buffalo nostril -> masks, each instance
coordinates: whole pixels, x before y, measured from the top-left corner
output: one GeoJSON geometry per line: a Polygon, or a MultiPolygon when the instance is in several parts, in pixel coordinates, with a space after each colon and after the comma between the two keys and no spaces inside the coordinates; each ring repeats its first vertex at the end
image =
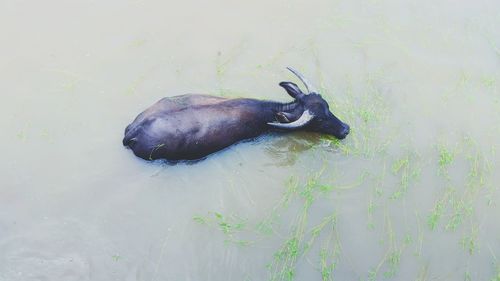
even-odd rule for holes
{"type": "Polygon", "coordinates": [[[350,127],[346,124],[345,126],[344,124],[344,129],[342,133],[345,137],[346,136],[348,135],[350,131],[350,127]]]}

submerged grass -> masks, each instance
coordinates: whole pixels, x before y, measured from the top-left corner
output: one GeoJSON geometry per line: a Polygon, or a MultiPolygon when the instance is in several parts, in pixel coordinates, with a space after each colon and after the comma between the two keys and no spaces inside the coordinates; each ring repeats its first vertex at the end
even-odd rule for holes
{"type": "MultiPolygon", "coordinates": [[[[426,256],[426,248],[433,243],[430,237],[460,230],[464,232],[456,247],[472,256],[479,252],[480,227],[472,222],[478,205],[484,203],[494,206],[494,186],[489,182],[493,169],[494,145],[488,153],[470,137],[466,137],[456,145],[439,139],[428,149],[418,150],[410,141],[397,140],[397,132],[385,127],[390,115],[387,97],[379,84],[384,71],[366,74],[363,91],[356,90],[351,78],[347,77],[344,88],[332,88],[320,77],[326,77],[317,62],[317,71],[323,96],[332,106],[332,110],[340,119],[347,120],[351,126],[351,133],[345,141],[323,136],[319,142],[312,143],[308,148],[325,161],[320,171],[307,177],[291,176],[285,182],[282,196],[259,221],[251,223],[241,217],[215,212],[193,218],[197,222],[219,230],[225,236],[226,240],[238,245],[253,245],[260,239],[279,238],[279,243],[267,266],[270,280],[297,280],[297,267],[309,264],[318,271],[318,277],[322,280],[341,280],[335,276],[337,269],[349,262],[343,257],[337,226],[339,216],[346,216],[333,207],[328,210],[329,214],[318,221],[317,215],[312,215],[319,201],[330,200],[342,191],[359,186],[365,188],[370,192],[366,201],[366,226],[373,235],[382,233],[380,260],[372,268],[361,273],[354,269],[360,280],[375,280],[398,279],[403,263],[411,259],[417,259],[417,273],[412,280],[428,280],[432,275],[426,256]],[[345,185],[331,179],[325,180],[325,174],[335,174],[333,166],[342,164],[328,162],[325,155],[333,150],[346,157],[335,159],[345,161],[370,162],[369,168],[361,167],[352,178],[358,179],[354,184],[345,185]],[[419,205],[419,201],[409,197],[419,191],[436,193],[424,209],[410,210],[409,214],[414,214],[415,224],[405,223],[405,230],[395,226],[401,220],[390,212],[401,207],[405,213],[411,204],[419,205]],[[433,180],[431,186],[421,185],[423,174],[433,180]],[[258,238],[251,241],[240,238],[249,233],[258,238]],[[467,174],[454,172],[465,169],[467,174]],[[342,98],[337,96],[336,92],[342,92],[342,98]],[[469,221],[471,228],[464,230],[469,221]]],[[[451,92],[454,93],[469,85],[474,78],[467,71],[463,71],[451,92]]],[[[216,70],[220,82],[231,59],[221,59],[216,70]]],[[[481,81],[488,88],[496,87],[496,79],[488,77],[481,81]]],[[[490,280],[499,281],[498,263],[495,258],[496,276],[490,280]]],[[[466,268],[465,279],[470,278],[470,269],[466,268]]],[[[294,160],[300,163],[301,154],[297,153],[294,160]]],[[[221,95],[226,94],[221,86],[221,95]]]]}
{"type": "Polygon", "coordinates": [[[487,181],[492,169],[492,163],[484,154],[478,145],[469,137],[465,137],[459,147],[452,150],[442,145],[438,149],[439,158],[438,159],[439,175],[445,179],[446,188],[441,198],[437,200],[435,205],[428,218],[428,223],[430,228],[434,230],[441,218],[446,218],[446,222],[444,226],[445,230],[455,231],[459,226],[463,224],[464,220],[474,214],[479,194],[484,193],[488,205],[491,197],[487,196],[492,193],[492,189],[485,188],[487,181]],[[468,168],[468,172],[465,178],[452,178],[449,174],[448,170],[453,164],[458,157],[468,168]]]}
{"type": "Polygon", "coordinates": [[[246,240],[237,238],[237,235],[246,229],[247,225],[247,220],[236,215],[226,216],[218,212],[214,212],[209,214],[206,216],[194,216],[193,219],[197,223],[215,228],[221,231],[225,237],[225,242],[236,244],[242,246],[247,246],[253,243],[253,241],[246,240]]]}
{"type": "Polygon", "coordinates": [[[329,281],[334,280],[334,271],[338,262],[339,257],[340,253],[340,246],[338,240],[335,240],[335,236],[338,236],[335,231],[336,223],[336,215],[330,226],[329,232],[328,236],[322,244],[319,253],[320,259],[319,263],[320,265],[319,270],[321,273],[321,277],[323,281],[329,281]]]}
{"type": "Polygon", "coordinates": [[[295,268],[298,258],[306,253],[310,249],[317,237],[326,225],[334,221],[334,216],[325,218],[322,223],[314,227],[309,231],[307,231],[309,210],[317,195],[320,186],[319,179],[324,171],[324,167],[323,169],[307,180],[307,181],[300,190],[296,190],[298,197],[302,205],[301,210],[296,216],[291,226],[290,234],[278,251],[275,252],[273,261],[268,266],[270,276],[269,280],[294,280],[295,274],[295,268]],[[305,240],[308,236],[308,241],[305,240]]]}
{"type": "Polygon", "coordinates": [[[334,99],[327,93],[332,92],[325,88],[326,98],[332,106],[332,111],[336,113],[342,120],[348,120],[351,127],[351,132],[347,141],[340,141],[336,139],[330,138],[331,145],[346,155],[359,156],[366,158],[372,158],[380,154],[384,154],[391,140],[380,133],[380,124],[387,120],[389,111],[380,88],[376,79],[382,74],[380,73],[369,73],[365,79],[366,88],[364,93],[354,92],[353,82],[350,77],[346,77],[346,88],[342,90],[344,99],[334,99]]]}
{"type": "Polygon", "coordinates": [[[386,212],[385,217],[385,233],[387,238],[381,241],[382,244],[387,245],[387,249],[384,255],[377,265],[368,272],[367,278],[371,281],[375,280],[379,280],[380,274],[386,279],[395,277],[399,270],[402,255],[405,251],[408,246],[414,242],[411,236],[407,234],[401,242],[399,243],[392,225],[392,220],[386,212]]]}
{"type": "Polygon", "coordinates": [[[500,281],[500,264],[497,263],[496,266],[495,274],[494,275],[490,280],[493,281],[500,281]]]}
{"type": "Polygon", "coordinates": [[[445,145],[442,144],[438,146],[439,159],[438,162],[439,170],[439,174],[444,175],[448,177],[448,168],[453,162],[455,156],[455,152],[445,145]]]}
{"type": "MultiPolygon", "coordinates": [[[[334,271],[340,251],[339,242],[335,238],[336,213],[326,216],[316,225],[311,226],[309,220],[310,210],[314,203],[325,191],[321,178],[325,170],[324,168],[308,178],[302,183],[295,177],[291,177],[286,181],[285,188],[282,198],[277,202],[266,217],[252,227],[248,227],[246,220],[234,215],[226,216],[218,212],[210,213],[206,216],[194,216],[193,221],[220,230],[226,237],[226,241],[241,245],[242,240],[238,238],[243,231],[252,232],[256,235],[277,235],[285,229],[284,241],[274,254],[272,259],[267,266],[269,273],[269,280],[294,280],[296,276],[296,268],[298,261],[304,258],[311,250],[319,245],[319,258],[317,270],[321,275],[322,280],[333,280],[334,271]],[[291,222],[288,226],[282,226],[279,220],[291,204],[301,206],[291,222]]],[[[245,241],[245,245],[250,245],[255,241],[245,241]]]]}
{"type": "Polygon", "coordinates": [[[420,175],[421,171],[418,161],[419,156],[413,151],[408,151],[405,155],[394,162],[392,166],[392,170],[393,174],[400,177],[399,185],[395,191],[391,194],[390,199],[398,199],[407,193],[409,187],[413,182],[417,180],[420,175]]]}
{"type": "Polygon", "coordinates": [[[467,251],[469,255],[473,255],[477,249],[477,244],[478,228],[474,226],[473,226],[471,230],[470,234],[464,236],[461,240],[461,244],[463,249],[467,251]]]}
{"type": "Polygon", "coordinates": [[[295,176],[291,176],[285,183],[285,190],[283,195],[279,202],[275,205],[271,211],[262,221],[257,224],[256,228],[258,232],[269,235],[275,232],[276,225],[279,223],[278,220],[282,211],[288,207],[291,201],[297,196],[298,192],[299,184],[298,180],[295,176]]]}

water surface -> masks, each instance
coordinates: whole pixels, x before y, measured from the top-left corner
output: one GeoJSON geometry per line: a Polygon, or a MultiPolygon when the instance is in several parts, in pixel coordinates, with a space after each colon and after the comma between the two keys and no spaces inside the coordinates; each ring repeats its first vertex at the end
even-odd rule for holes
{"type": "Polygon", "coordinates": [[[404,3],[400,1],[207,1],[12,1],[0,3],[0,74],[2,146],[0,206],[0,280],[461,280],[500,280],[500,266],[499,157],[500,121],[500,6],[499,1],[423,1],[404,3]],[[249,97],[282,101],[291,100],[277,83],[295,79],[284,67],[296,67],[318,85],[336,115],[351,126],[353,132],[341,143],[323,136],[304,133],[264,136],[255,141],[239,144],[194,164],[167,165],[142,161],[120,145],[124,128],[138,113],[162,97],[188,93],[205,93],[229,97],[249,97]]]}

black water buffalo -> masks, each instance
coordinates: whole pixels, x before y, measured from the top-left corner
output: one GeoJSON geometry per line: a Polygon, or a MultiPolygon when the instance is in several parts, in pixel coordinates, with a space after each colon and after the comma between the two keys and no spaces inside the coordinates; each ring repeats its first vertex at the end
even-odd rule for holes
{"type": "Polygon", "coordinates": [[[231,99],[206,95],[198,95],[192,94],[163,98],[141,113],[134,120],[126,129],[123,145],[131,148],[135,155],[146,160],[164,159],[169,160],[194,160],[202,158],[242,140],[254,138],[260,135],[273,130],[282,130],[286,131],[299,130],[312,131],[335,136],[340,139],[345,138],[349,132],[349,126],[341,121],[330,112],[328,104],[302,75],[292,68],[287,68],[292,72],[303,82],[307,90],[308,94],[303,93],[298,86],[291,82],[281,82],[280,84],[295,101],[284,103],[243,98],[231,99]]]}

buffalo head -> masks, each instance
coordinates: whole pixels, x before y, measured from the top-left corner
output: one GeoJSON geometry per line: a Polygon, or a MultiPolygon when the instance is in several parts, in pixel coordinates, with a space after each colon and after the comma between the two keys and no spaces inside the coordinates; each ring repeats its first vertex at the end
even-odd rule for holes
{"type": "Polygon", "coordinates": [[[289,67],[287,68],[298,77],[302,81],[306,88],[307,94],[302,91],[297,85],[291,82],[281,82],[279,85],[285,89],[289,95],[293,97],[301,109],[300,111],[290,112],[278,112],[281,117],[278,122],[267,123],[274,127],[285,129],[302,129],[335,136],[336,138],[343,139],[348,135],[350,129],[348,125],[337,118],[329,109],[329,105],[321,96],[305,77],[297,71],[289,67]]]}

